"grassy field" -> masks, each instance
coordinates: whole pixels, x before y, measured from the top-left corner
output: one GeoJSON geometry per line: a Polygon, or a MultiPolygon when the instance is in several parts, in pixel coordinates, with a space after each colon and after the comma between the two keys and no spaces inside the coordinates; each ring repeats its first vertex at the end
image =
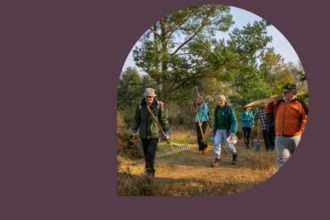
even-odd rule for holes
{"type": "MultiPolygon", "coordinates": [[[[213,142],[209,142],[210,150],[207,154],[198,154],[198,148],[196,136],[192,133],[184,138],[174,139],[170,141],[180,144],[189,144],[191,149],[160,158],[156,158],[155,162],[156,178],[149,178],[144,173],[144,169],[145,163],[144,159],[128,159],[124,157],[118,156],[117,161],[118,166],[117,185],[117,194],[120,196],[223,196],[238,193],[253,188],[266,180],[276,173],[276,152],[265,152],[264,143],[260,139],[260,145],[261,149],[259,151],[243,149],[243,143],[240,139],[235,145],[238,153],[238,163],[235,165],[231,165],[232,155],[226,147],[227,156],[222,150],[221,157],[221,165],[215,168],[210,166],[215,159],[213,149],[213,142]]],[[[159,144],[157,151],[161,151],[170,148],[165,142],[159,144]]],[[[211,132],[206,132],[207,139],[211,136],[211,132]]],[[[135,141],[138,145],[140,140],[135,141]]],[[[256,144],[256,138],[253,143],[256,144]]]]}

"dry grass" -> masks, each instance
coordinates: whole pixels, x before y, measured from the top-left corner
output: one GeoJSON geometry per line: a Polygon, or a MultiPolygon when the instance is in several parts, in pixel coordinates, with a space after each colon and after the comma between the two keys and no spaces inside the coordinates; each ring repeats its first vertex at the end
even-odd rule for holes
{"type": "Polygon", "coordinates": [[[190,138],[194,136],[196,136],[196,131],[192,129],[187,129],[186,127],[182,126],[171,126],[170,131],[170,137],[171,139],[180,140],[184,140],[190,138]]]}

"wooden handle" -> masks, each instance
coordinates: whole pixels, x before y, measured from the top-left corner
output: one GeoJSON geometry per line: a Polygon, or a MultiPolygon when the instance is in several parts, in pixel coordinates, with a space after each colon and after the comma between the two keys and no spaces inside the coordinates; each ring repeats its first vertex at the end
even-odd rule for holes
{"type": "MultiPolygon", "coordinates": [[[[275,97],[271,98],[267,98],[252,102],[245,106],[246,107],[258,106],[261,105],[275,102],[276,101],[282,100],[283,99],[283,95],[282,95],[275,97]]],[[[298,94],[297,92],[296,96],[299,95],[307,94],[308,92],[308,88],[305,88],[305,89],[298,91],[298,94]]]]}
{"type": "Polygon", "coordinates": [[[149,112],[158,126],[160,130],[165,138],[167,142],[173,151],[173,148],[171,144],[167,138],[166,139],[166,135],[159,124],[157,120],[154,116],[152,112],[148,106],[146,106],[149,112]]]}
{"type": "Polygon", "coordinates": [[[201,132],[204,142],[205,144],[206,142],[203,134],[202,125],[201,127],[199,117],[197,111],[196,114],[198,121],[201,132]]]}

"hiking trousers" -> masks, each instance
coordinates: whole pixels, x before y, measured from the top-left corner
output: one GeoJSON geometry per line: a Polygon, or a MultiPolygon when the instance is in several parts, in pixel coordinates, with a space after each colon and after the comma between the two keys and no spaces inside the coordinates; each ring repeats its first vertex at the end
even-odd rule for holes
{"type": "Polygon", "coordinates": [[[280,135],[281,136],[276,136],[275,140],[275,144],[277,155],[277,170],[279,170],[288,160],[290,156],[291,153],[291,156],[294,152],[300,141],[301,137],[300,135],[295,136],[287,137],[280,135]]]}
{"type": "Polygon", "coordinates": [[[155,157],[155,153],[157,146],[158,142],[158,138],[152,138],[150,139],[141,139],[142,141],[143,150],[146,164],[145,167],[148,174],[151,173],[155,173],[154,165],[155,157]]]}
{"type": "MultiPolygon", "coordinates": [[[[199,147],[199,151],[203,151],[204,149],[203,145],[202,144],[203,137],[202,136],[199,124],[200,123],[196,122],[197,139],[197,140],[199,147]]],[[[205,139],[205,132],[207,124],[208,123],[204,122],[201,127],[202,127],[202,129],[204,137],[205,139]]],[[[205,140],[206,142],[206,139],[205,140]]]]}
{"type": "Polygon", "coordinates": [[[229,142],[227,140],[227,133],[226,129],[218,129],[216,130],[215,139],[214,148],[214,152],[216,155],[216,157],[219,157],[221,153],[221,141],[224,140],[226,146],[230,151],[231,153],[236,154],[237,152],[234,146],[229,144],[229,142]]]}
{"type": "Polygon", "coordinates": [[[274,140],[273,134],[272,136],[271,134],[266,131],[268,130],[262,130],[264,140],[265,144],[265,146],[266,150],[273,149],[275,145],[274,140]]]}

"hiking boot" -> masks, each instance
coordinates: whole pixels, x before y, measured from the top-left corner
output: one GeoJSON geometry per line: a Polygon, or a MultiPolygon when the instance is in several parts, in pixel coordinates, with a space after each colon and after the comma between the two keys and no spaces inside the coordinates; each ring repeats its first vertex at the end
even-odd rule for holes
{"type": "Polygon", "coordinates": [[[203,151],[203,153],[207,153],[209,150],[209,146],[207,146],[203,151]]]}
{"type": "Polygon", "coordinates": [[[203,154],[203,150],[201,150],[197,153],[199,154],[203,154]]]}
{"type": "Polygon", "coordinates": [[[151,178],[154,178],[155,176],[155,172],[152,172],[150,168],[149,168],[147,169],[146,170],[146,175],[151,178]]]}
{"type": "Polygon", "coordinates": [[[237,164],[237,153],[232,155],[234,156],[233,157],[232,164],[237,164]]]}
{"type": "Polygon", "coordinates": [[[216,158],[214,163],[211,164],[211,167],[218,167],[216,166],[220,165],[220,159],[216,158]]]}

